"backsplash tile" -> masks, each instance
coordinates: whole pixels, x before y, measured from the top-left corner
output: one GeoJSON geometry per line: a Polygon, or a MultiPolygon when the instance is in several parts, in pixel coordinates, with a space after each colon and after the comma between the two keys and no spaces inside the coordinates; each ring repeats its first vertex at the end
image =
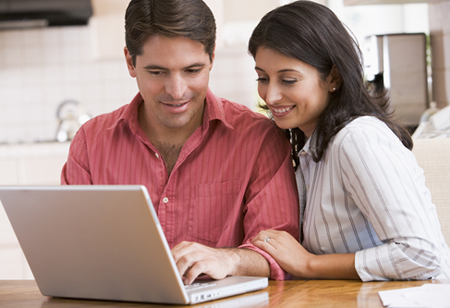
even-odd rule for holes
{"type": "MultiPolygon", "coordinates": [[[[130,102],[138,91],[136,81],[130,77],[123,58],[103,60],[93,58],[92,37],[90,26],[75,26],[73,27],[56,27],[35,29],[0,31],[0,144],[54,141],[59,122],[56,113],[59,104],[66,100],[74,100],[79,102],[87,113],[92,116],[111,111],[130,102]]],[[[212,72],[210,86],[217,95],[254,107],[257,101],[256,86],[253,59],[247,54],[246,45],[216,51],[216,58],[212,72]]]]}

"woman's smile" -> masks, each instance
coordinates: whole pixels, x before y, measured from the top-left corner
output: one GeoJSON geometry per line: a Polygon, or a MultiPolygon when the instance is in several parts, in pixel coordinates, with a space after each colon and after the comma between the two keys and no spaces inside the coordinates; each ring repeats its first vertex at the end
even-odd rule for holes
{"type": "Polygon", "coordinates": [[[269,106],[270,109],[272,113],[275,117],[280,117],[285,116],[291,112],[296,106],[294,105],[295,106],[285,107],[279,107],[269,106]]]}

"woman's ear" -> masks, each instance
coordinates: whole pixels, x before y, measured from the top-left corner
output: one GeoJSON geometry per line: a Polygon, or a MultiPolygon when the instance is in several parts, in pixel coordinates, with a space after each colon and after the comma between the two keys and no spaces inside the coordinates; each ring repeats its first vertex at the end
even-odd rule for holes
{"type": "Polygon", "coordinates": [[[327,75],[328,91],[331,92],[336,92],[341,86],[342,82],[342,78],[339,72],[339,71],[335,65],[333,65],[333,66],[328,76],[327,75]]]}

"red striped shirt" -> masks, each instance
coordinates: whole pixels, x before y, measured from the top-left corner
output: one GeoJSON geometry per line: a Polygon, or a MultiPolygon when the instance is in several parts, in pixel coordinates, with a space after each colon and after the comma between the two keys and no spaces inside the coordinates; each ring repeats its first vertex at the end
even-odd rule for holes
{"type": "Polygon", "coordinates": [[[298,233],[298,195],[291,160],[289,143],[272,121],[240,104],[233,103],[217,97],[208,89],[203,124],[188,138],[169,177],[159,151],[149,142],[138,121],[138,107],[143,101],[139,93],[132,102],[110,113],[95,117],[80,128],[71,144],[68,159],[62,171],[61,184],[129,185],[137,184],[146,186],[169,244],[171,248],[183,240],[196,242],[212,247],[244,247],[257,251],[267,259],[271,266],[271,279],[284,279],[284,272],[271,257],[251,244],[249,240],[265,229],[285,230],[297,239],[298,233]]]}

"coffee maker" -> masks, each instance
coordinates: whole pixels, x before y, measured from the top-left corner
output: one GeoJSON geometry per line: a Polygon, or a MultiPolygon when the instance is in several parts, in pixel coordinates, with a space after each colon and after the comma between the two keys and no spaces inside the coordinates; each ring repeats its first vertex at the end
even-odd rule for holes
{"type": "Polygon", "coordinates": [[[423,33],[411,33],[409,34],[389,34],[368,36],[365,41],[365,49],[363,49],[366,76],[367,80],[371,85],[374,91],[380,93],[386,89],[389,97],[389,107],[398,121],[412,132],[419,124],[421,115],[429,107],[428,92],[426,50],[426,35],[423,33]]]}

